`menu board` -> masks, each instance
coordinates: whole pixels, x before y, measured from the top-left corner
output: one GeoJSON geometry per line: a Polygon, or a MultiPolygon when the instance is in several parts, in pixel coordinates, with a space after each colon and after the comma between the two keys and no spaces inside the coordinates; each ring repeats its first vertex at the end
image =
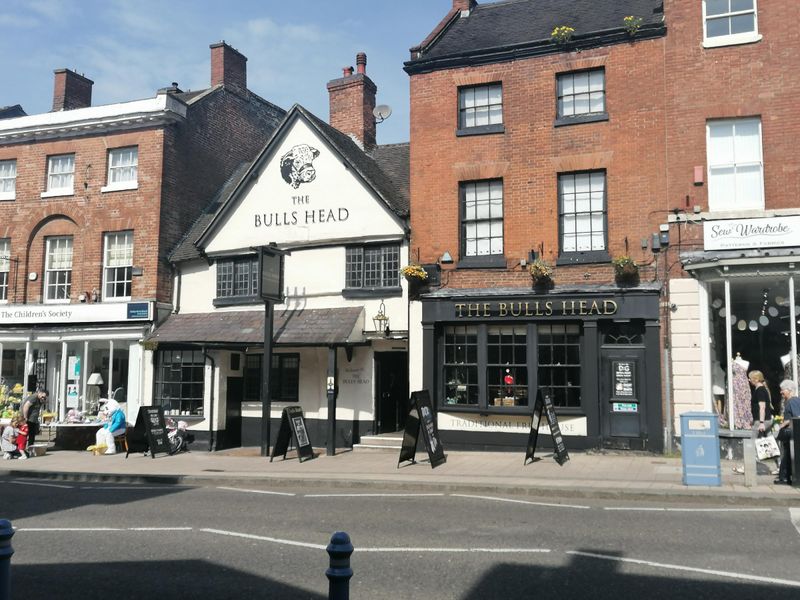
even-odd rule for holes
{"type": "Polygon", "coordinates": [[[128,449],[126,457],[132,452],[145,452],[149,450],[151,457],[155,458],[156,453],[169,454],[170,446],[166,428],[163,407],[146,406],[148,407],[140,407],[133,429],[128,432],[128,449]]]}
{"type": "Polygon", "coordinates": [[[538,432],[542,416],[546,418],[548,422],[553,442],[554,454],[554,458],[559,465],[562,465],[569,460],[569,457],[551,398],[548,394],[543,394],[541,389],[538,390],[531,421],[531,427],[528,440],[524,464],[535,461],[534,455],[538,440],[538,432]]]}
{"type": "Polygon", "coordinates": [[[411,408],[407,417],[406,422],[398,467],[405,461],[415,462],[415,456],[420,430],[422,431],[424,442],[432,468],[446,462],[446,458],[440,438],[428,390],[424,390],[411,393],[411,408]]]}
{"type": "Polygon", "coordinates": [[[284,461],[289,448],[290,442],[294,439],[298,454],[299,462],[306,460],[315,458],[305,422],[302,409],[298,406],[291,406],[283,409],[280,427],[270,458],[270,463],[277,456],[282,454],[284,461]]]}

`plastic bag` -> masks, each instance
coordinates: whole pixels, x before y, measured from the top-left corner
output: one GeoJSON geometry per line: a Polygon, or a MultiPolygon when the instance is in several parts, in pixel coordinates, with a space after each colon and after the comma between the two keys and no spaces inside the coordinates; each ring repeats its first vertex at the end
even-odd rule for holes
{"type": "Polygon", "coordinates": [[[776,457],[780,455],[780,451],[776,439],[771,435],[766,435],[768,436],[757,438],[755,442],[757,458],[760,460],[764,460],[776,457]]]}

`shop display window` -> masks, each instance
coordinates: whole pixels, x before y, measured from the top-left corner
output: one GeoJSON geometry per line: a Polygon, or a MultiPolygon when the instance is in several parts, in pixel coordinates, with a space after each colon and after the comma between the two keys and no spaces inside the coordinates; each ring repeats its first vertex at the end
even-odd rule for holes
{"type": "Polygon", "coordinates": [[[538,362],[538,382],[539,388],[549,392],[555,407],[560,408],[579,408],[581,404],[581,367],[580,354],[581,332],[580,325],[576,324],[539,325],[537,346],[538,362]]]}
{"type": "Polygon", "coordinates": [[[157,359],[155,404],[163,407],[166,415],[202,416],[203,412],[205,361],[202,351],[183,349],[158,351],[157,359]]]}
{"type": "Polygon", "coordinates": [[[445,327],[444,336],[444,362],[445,404],[452,405],[477,406],[479,397],[478,376],[478,332],[476,327],[460,326],[445,327]]]}
{"type": "Polygon", "coordinates": [[[528,406],[527,334],[525,326],[511,327],[489,327],[487,334],[487,379],[488,391],[487,398],[492,406],[528,406]]]}

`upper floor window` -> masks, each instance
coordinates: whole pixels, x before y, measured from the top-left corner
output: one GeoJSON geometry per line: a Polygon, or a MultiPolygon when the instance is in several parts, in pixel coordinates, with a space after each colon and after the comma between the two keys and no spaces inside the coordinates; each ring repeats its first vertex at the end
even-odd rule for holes
{"type": "Polygon", "coordinates": [[[604,171],[593,171],[592,172],[561,174],[558,178],[560,230],[560,260],[582,261],[603,260],[607,259],[606,242],[606,175],[604,171]]]}
{"type": "Polygon", "coordinates": [[[127,300],[131,298],[133,254],[133,231],[108,233],[104,237],[104,299],[127,300]]]}
{"type": "Polygon", "coordinates": [[[400,285],[399,278],[400,260],[400,249],[398,244],[390,244],[386,245],[371,245],[346,248],[346,288],[353,289],[363,289],[396,287],[400,285]]]}
{"type": "Polygon", "coordinates": [[[729,120],[707,121],[707,156],[709,176],[709,211],[753,209],[764,209],[762,148],[761,137],[761,122],[759,118],[746,118],[729,120]]]}
{"type": "Polygon", "coordinates": [[[127,147],[108,150],[108,169],[107,186],[103,188],[103,191],[119,190],[126,189],[134,189],[137,187],[138,167],[138,147],[127,147]]]}
{"type": "Polygon", "coordinates": [[[217,298],[252,298],[258,295],[259,262],[257,256],[245,256],[236,258],[220,260],[216,262],[217,270],[217,298]]]}
{"type": "Polygon", "coordinates": [[[557,124],[564,124],[574,122],[582,122],[607,119],[605,96],[605,73],[603,68],[591,70],[557,74],[557,124]]]}
{"type": "Polygon", "coordinates": [[[704,0],[703,4],[704,16],[704,46],[709,47],[758,41],[761,37],[758,33],[756,0],[704,0]]]}
{"type": "Polygon", "coordinates": [[[71,236],[60,236],[46,238],[45,283],[45,302],[69,302],[71,290],[73,251],[73,240],[71,236]]]}
{"type": "Polygon", "coordinates": [[[0,301],[8,301],[8,289],[10,266],[10,239],[6,238],[0,240],[0,301]]]}
{"type": "Polygon", "coordinates": [[[503,117],[502,84],[498,83],[492,84],[459,88],[459,110],[458,125],[459,131],[470,130],[474,133],[488,133],[502,131],[503,117]]]}
{"type": "Polygon", "coordinates": [[[66,154],[48,157],[47,190],[46,195],[68,195],[73,193],[74,179],[74,154],[66,154]]]}
{"type": "Polygon", "coordinates": [[[461,205],[461,257],[478,257],[494,255],[503,255],[503,183],[501,179],[464,183],[460,185],[461,205]]]}
{"type": "Polygon", "coordinates": [[[15,199],[16,187],[16,160],[0,160],[0,200],[11,200],[15,199]]]}

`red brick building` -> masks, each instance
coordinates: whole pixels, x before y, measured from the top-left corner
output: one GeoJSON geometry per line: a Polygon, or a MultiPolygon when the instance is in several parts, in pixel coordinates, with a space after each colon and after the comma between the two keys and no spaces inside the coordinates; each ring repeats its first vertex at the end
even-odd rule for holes
{"type": "Polygon", "coordinates": [[[161,314],[172,309],[172,273],[167,257],[212,195],[240,163],[251,160],[283,117],[285,111],[246,89],[246,57],[224,42],[211,45],[211,78],[209,89],[183,92],[175,83],[160,90],[154,98],[101,106],[91,106],[92,80],[70,70],[56,69],[52,112],[34,115],[8,111],[11,117],[0,120],[0,343],[3,357],[2,377],[8,387],[20,382],[26,389],[50,388],[52,409],[95,409],[94,398],[113,393],[130,401],[129,416],[135,416],[136,405],[150,395],[150,372],[139,341],[161,314]]]}
{"type": "Polygon", "coordinates": [[[421,263],[441,265],[441,287],[434,286],[410,309],[421,317],[422,327],[411,354],[422,380],[411,383],[431,390],[445,443],[475,446],[524,446],[537,389],[552,398],[569,446],[607,446],[658,449],[662,446],[659,291],[649,239],[665,216],[667,114],[664,99],[665,29],[660,0],[477,3],[456,0],[447,16],[423,43],[413,49],[405,68],[411,79],[411,255],[421,263]],[[625,255],[640,263],[639,286],[617,283],[611,259],[625,255]],[[531,263],[541,258],[555,268],[550,285],[532,290],[531,263]]]}

